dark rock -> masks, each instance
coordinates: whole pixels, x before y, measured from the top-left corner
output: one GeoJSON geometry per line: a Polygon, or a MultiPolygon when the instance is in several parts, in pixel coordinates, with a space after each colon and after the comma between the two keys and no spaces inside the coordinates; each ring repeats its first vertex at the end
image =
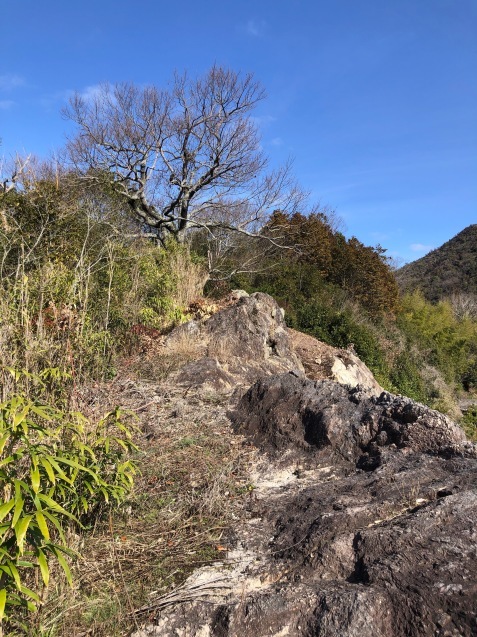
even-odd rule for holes
{"type": "Polygon", "coordinates": [[[407,398],[384,392],[377,398],[359,388],[350,388],[331,381],[312,381],[289,374],[260,379],[244,396],[231,416],[235,432],[248,436],[261,449],[276,456],[285,450],[316,455],[324,450],[327,455],[333,454],[335,461],[345,460],[353,462],[365,454],[359,463],[363,466],[380,466],[376,459],[388,445],[394,445],[398,448],[428,453],[444,453],[461,448],[466,439],[463,430],[445,416],[407,398]]]}
{"type": "MultiPolygon", "coordinates": [[[[254,497],[247,502],[247,516],[234,530],[236,546],[223,563],[197,571],[180,591],[160,599],[155,623],[135,633],[135,637],[157,636],[236,637],[363,637],[470,637],[477,634],[477,459],[476,446],[466,441],[463,431],[445,416],[411,400],[383,392],[377,397],[370,388],[348,387],[329,380],[310,381],[293,372],[259,379],[240,399],[230,416],[235,430],[262,450],[264,459],[256,474],[254,497]]],[[[262,338],[271,325],[270,311],[254,314],[255,300],[243,310],[248,333],[234,332],[244,343],[233,343],[234,357],[248,361],[254,351],[262,351],[259,366],[250,368],[254,373],[276,355],[262,338]]],[[[212,376],[224,370],[208,358],[212,376]]],[[[277,349],[285,349],[285,341],[278,340],[277,349]]]]}

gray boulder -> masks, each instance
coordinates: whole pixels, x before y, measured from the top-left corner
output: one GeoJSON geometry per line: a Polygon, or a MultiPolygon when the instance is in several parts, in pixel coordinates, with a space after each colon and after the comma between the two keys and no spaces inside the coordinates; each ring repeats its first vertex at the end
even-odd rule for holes
{"type": "Polygon", "coordinates": [[[249,296],[240,296],[237,303],[222,310],[201,323],[195,322],[181,326],[172,332],[165,343],[166,347],[173,348],[175,342],[180,342],[186,335],[193,335],[195,346],[199,348],[201,355],[195,360],[181,369],[176,380],[181,384],[198,387],[206,385],[218,390],[229,390],[238,385],[248,385],[263,376],[292,370],[303,376],[304,370],[300,360],[292,348],[281,309],[273,298],[263,293],[255,293],[249,296]]]}

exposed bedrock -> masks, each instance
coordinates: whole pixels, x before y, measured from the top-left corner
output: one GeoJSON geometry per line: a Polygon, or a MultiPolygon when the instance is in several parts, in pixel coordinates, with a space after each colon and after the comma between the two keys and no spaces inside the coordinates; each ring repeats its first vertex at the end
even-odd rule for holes
{"type": "Polygon", "coordinates": [[[204,321],[192,321],[175,329],[166,340],[165,347],[173,348],[176,342],[189,337],[200,351],[199,358],[181,368],[177,379],[179,383],[193,387],[207,386],[217,391],[227,391],[233,388],[239,383],[248,385],[263,376],[292,370],[299,374],[304,374],[302,363],[293,350],[286,328],[283,312],[274,299],[266,294],[256,292],[250,296],[243,292],[237,303],[220,311],[204,321]]]}
{"type": "Polygon", "coordinates": [[[314,338],[286,327],[283,311],[272,297],[263,293],[248,294],[240,292],[238,302],[218,312],[206,320],[191,321],[175,329],[166,339],[165,347],[171,349],[187,340],[197,352],[195,359],[180,370],[177,380],[182,384],[195,387],[207,386],[215,390],[229,391],[238,384],[248,386],[260,377],[290,371],[316,379],[328,379],[352,386],[359,385],[378,395],[383,391],[365,364],[351,351],[334,348],[321,342],[314,338]]]}
{"type": "Polygon", "coordinates": [[[235,432],[245,434],[261,449],[276,457],[286,451],[300,453],[305,460],[310,455],[332,456],[334,460],[358,461],[358,466],[372,469],[379,465],[381,457],[390,448],[406,449],[420,452],[444,454],[461,452],[466,440],[463,430],[442,414],[417,403],[410,399],[384,392],[377,397],[359,386],[351,388],[329,380],[313,381],[290,374],[284,374],[261,379],[252,386],[243,397],[231,417],[235,432]]]}
{"type": "MultiPolygon", "coordinates": [[[[234,432],[259,448],[261,459],[253,474],[254,486],[243,517],[222,541],[229,551],[222,562],[198,570],[178,589],[148,607],[148,623],[135,636],[202,637],[469,637],[477,635],[477,448],[448,417],[406,398],[383,392],[377,394],[373,385],[352,387],[328,380],[307,380],[299,370],[257,379],[229,413],[234,432]]],[[[260,354],[248,369],[251,375],[286,363],[284,328],[273,346],[257,333],[259,323],[269,331],[277,315],[274,306],[259,306],[260,297],[237,304],[247,328],[236,328],[229,344],[237,360],[223,370],[233,377],[243,353],[245,366],[250,344],[255,337],[260,354]]],[[[206,329],[211,338],[221,327],[208,320],[206,329]]],[[[215,374],[209,348],[208,374],[215,374]]],[[[292,357],[288,370],[297,368],[296,359],[292,357]]]]}

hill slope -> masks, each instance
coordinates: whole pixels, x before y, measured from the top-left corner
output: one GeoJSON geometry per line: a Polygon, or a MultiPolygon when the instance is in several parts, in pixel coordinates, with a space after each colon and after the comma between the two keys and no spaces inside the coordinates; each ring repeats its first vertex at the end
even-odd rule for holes
{"type": "Polygon", "coordinates": [[[420,288],[428,300],[437,301],[456,292],[463,293],[477,294],[477,223],[469,226],[440,247],[434,250],[422,258],[408,264],[397,271],[396,277],[401,288],[408,291],[420,288]]]}

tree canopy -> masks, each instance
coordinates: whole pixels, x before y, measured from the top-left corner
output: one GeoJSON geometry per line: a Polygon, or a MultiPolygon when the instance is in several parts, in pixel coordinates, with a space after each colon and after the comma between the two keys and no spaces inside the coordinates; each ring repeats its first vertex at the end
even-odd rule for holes
{"type": "Polygon", "coordinates": [[[67,147],[70,160],[85,179],[93,182],[108,176],[115,189],[126,201],[135,219],[140,222],[142,229],[164,242],[171,236],[181,242],[192,229],[202,228],[212,235],[217,230],[230,230],[255,235],[275,208],[292,212],[297,210],[304,197],[291,176],[289,164],[275,171],[267,171],[267,158],[263,152],[257,127],[249,114],[264,97],[264,91],[251,75],[242,76],[235,72],[214,66],[205,76],[196,80],[176,75],[169,90],[125,84],[103,85],[91,99],[76,93],[65,111],[65,116],[77,124],[77,134],[70,139],[67,147]]]}

